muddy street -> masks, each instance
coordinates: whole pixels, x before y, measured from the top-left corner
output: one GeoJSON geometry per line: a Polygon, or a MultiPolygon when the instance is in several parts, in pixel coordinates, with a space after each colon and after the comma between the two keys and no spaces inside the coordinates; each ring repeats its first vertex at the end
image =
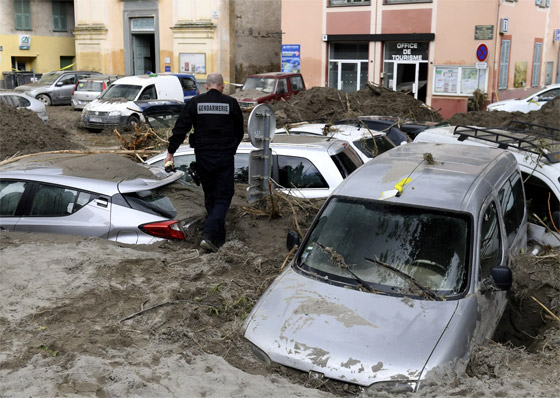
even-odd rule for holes
{"type": "MultiPolygon", "coordinates": [[[[274,212],[269,201],[250,206],[245,199],[246,185],[239,184],[227,220],[228,242],[216,253],[199,252],[197,239],[148,245],[129,245],[104,240],[65,235],[0,232],[0,289],[3,299],[0,306],[0,374],[2,397],[222,397],[231,396],[256,397],[390,397],[390,393],[366,391],[354,385],[314,377],[286,367],[260,362],[242,335],[243,321],[264,291],[290,262],[285,245],[287,232],[298,229],[304,234],[323,201],[295,199],[284,195],[274,195],[274,212]]],[[[494,338],[475,350],[463,374],[446,367],[432,373],[420,393],[403,395],[413,397],[556,397],[560,375],[560,322],[555,318],[560,312],[560,252],[541,248],[536,255],[522,254],[513,265],[514,285],[508,293],[509,304],[494,338]]],[[[13,155],[60,149],[118,150],[120,143],[111,131],[94,132],[79,128],[79,113],[68,106],[52,106],[48,108],[49,125],[40,125],[28,113],[10,112],[1,107],[1,160],[13,155]]],[[[199,187],[170,187],[168,194],[181,209],[202,209],[203,196],[199,187]]],[[[79,173],[98,169],[103,158],[76,154],[70,159],[79,173]]],[[[117,163],[120,174],[136,175],[138,164],[128,158],[117,163]]],[[[281,104],[286,120],[295,118],[289,111],[295,104],[281,104]]]]}

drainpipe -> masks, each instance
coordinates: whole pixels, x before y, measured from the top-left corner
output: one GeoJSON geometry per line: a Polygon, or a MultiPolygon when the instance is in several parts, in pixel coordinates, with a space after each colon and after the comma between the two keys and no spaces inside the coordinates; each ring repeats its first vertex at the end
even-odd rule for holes
{"type": "Polygon", "coordinates": [[[501,4],[503,0],[497,0],[497,14],[496,18],[495,41],[495,47],[493,63],[493,89],[491,102],[495,102],[494,97],[499,100],[497,93],[499,84],[499,77],[497,72],[499,68],[501,49],[499,37],[500,37],[500,14],[501,4]]]}

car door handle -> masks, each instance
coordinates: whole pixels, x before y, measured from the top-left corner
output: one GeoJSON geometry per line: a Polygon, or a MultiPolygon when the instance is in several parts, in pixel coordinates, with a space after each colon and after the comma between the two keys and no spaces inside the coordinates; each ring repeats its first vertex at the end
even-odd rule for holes
{"type": "Polygon", "coordinates": [[[108,200],[104,198],[99,198],[94,200],[98,207],[99,206],[105,208],[109,207],[108,206],[108,200]]]}

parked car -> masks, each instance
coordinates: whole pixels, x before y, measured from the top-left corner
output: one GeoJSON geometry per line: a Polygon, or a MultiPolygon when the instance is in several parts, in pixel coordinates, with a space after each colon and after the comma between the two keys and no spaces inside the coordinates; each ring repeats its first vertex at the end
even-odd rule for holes
{"type": "Polygon", "coordinates": [[[29,96],[23,93],[21,93],[11,90],[0,90],[0,101],[6,103],[19,109],[27,109],[36,113],[38,117],[42,119],[46,124],[48,121],[48,117],[44,103],[29,96]]]}
{"type": "Polygon", "coordinates": [[[16,87],[14,91],[25,93],[30,96],[39,100],[48,106],[53,105],[71,105],[72,92],[76,83],[81,79],[96,75],[100,75],[100,72],[92,71],[65,71],[52,72],[45,74],[35,83],[26,84],[16,87]]]}
{"type": "Polygon", "coordinates": [[[551,101],[560,95],[560,83],[550,85],[541,90],[536,93],[522,99],[513,99],[505,100],[490,104],[485,108],[489,111],[495,111],[520,112],[527,113],[531,111],[538,110],[548,101],[551,101]]]}
{"type": "Polygon", "coordinates": [[[376,157],[344,180],[323,205],[301,244],[294,231],[289,234],[288,247],[299,245],[291,265],[268,287],[244,322],[243,333],[256,355],[267,362],[274,362],[318,376],[359,385],[373,394],[378,390],[417,391],[429,372],[436,367],[450,365],[459,371],[464,368],[474,348],[491,338],[504,310],[512,278],[509,262],[526,244],[526,215],[520,171],[512,154],[501,150],[454,145],[406,144],[395,148],[376,157]]]}
{"type": "Polygon", "coordinates": [[[554,246],[560,246],[560,235],[552,232],[560,228],[560,129],[540,126],[522,122],[513,122],[510,126],[500,129],[490,129],[481,127],[465,126],[443,126],[426,129],[415,138],[414,142],[447,143],[498,148],[502,148],[512,153],[515,157],[521,170],[529,211],[529,238],[543,244],[554,246]]]}
{"type": "Polygon", "coordinates": [[[177,119],[186,105],[184,101],[170,100],[159,100],[155,101],[137,101],[135,102],[142,114],[144,121],[153,129],[172,129],[175,125],[177,119]]]}
{"type": "Polygon", "coordinates": [[[276,129],[274,137],[285,135],[303,135],[332,137],[349,143],[360,156],[364,163],[382,153],[396,146],[387,138],[386,133],[368,130],[362,126],[356,127],[347,125],[313,124],[301,123],[296,125],[289,125],[282,128],[276,129]]]}
{"type": "Polygon", "coordinates": [[[136,102],[141,101],[172,100],[183,101],[183,90],[178,76],[161,75],[151,75],[129,76],[115,81],[97,98],[85,106],[82,112],[81,121],[84,127],[92,129],[102,129],[110,127],[127,126],[133,126],[145,121],[141,111],[136,102]]]}
{"type": "Polygon", "coordinates": [[[186,234],[182,222],[175,219],[177,213],[169,199],[160,193],[160,189],[182,177],[182,172],[176,173],[161,180],[151,180],[141,179],[116,182],[76,177],[65,175],[57,168],[42,168],[23,170],[3,170],[0,177],[0,229],[11,231],[42,232],[79,235],[102,238],[129,244],[147,244],[166,239],[174,239],[185,240],[186,234]]]}
{"type": "Polygon", "coordinates": [[[113,82],[117,80],[120,76],[112,75],[96,75],[95,77],[91,77],[79,80],[76,84],[72,93],[71,104],[74,110],[81,110],[89,103],[96,98],[113,82]]]}
{"type": "Polygon", "coordinates": [[[299,73],[270,72],[272,73],[266,73],[251,75],[247,78],[241,90],[233,94],[232,97],[236,98],[242,110],[248,110],[259,104],[283,99],[287,99],[305,89],[305,85],[303,80],[303,76],[299,73]]]}
{"type": "MultiPolygon", "coordinates": [[[[363,164],[358,154],[347,144],[342,141],[319,137],[278,136],[270,145],[272,153],[272,168],[271,177],[276,184],[277,189],[287,194],[308,198],[320,198],[327,197],[341,181],[363,164]]],[[[238,148],[235,158],[235,180],[239,183],[248,183],[250,152],[257,149],[248,142],[242,142],[238,148]]],[[[186,173],[182,181],[192,184],[192,180],[188,173],[188,168],[191,162],[195,161],[194,149],[187,145],[181,145],[175,154],[175,167],[186,173]]],[[[147,165],[163,167],[166,152],[145,161],[147,165]]]]}
{"type": "Polygon", "coordinates": [[[403,120],[399,118],[390,116],[360,116],[355,119],[351,119],[341,120],[334,123],[336,125],[342,124],[355,126],[358,127],[366,127],[372,130],[385,132],[387,136],[395,145],[399,145],[404,142],[408,142],[414,139],[417,134],[429,127],[436,125],[434,122],[419,122],[407,120],[403,120]]]}

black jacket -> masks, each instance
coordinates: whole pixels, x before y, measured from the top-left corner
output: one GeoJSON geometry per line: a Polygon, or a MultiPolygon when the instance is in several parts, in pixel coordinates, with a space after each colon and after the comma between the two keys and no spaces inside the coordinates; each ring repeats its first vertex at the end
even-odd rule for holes
{"type": "Polygon", "coordinates": [[[182,111],[172,131],[172,135],[169,139],[168,152],[173,154],[184,141],[188,132],[194,127],[194,132],[189,138],[189,144],[196,152],[211,151],[235,151],[243,137],[243,116],[237,100],[214,89],[210,89],[207,93],[192,98],[182,111]]]}

